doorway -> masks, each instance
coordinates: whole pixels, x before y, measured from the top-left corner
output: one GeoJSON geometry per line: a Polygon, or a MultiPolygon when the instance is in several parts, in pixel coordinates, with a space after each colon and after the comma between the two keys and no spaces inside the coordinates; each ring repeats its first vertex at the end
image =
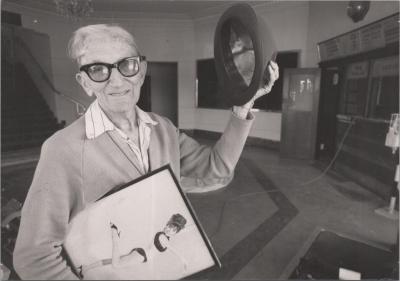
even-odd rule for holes
{"type": "Polygon", "coordinates": [[[176,127],[178,124],[178,100],[177,77],[177,62],[148,62],[147,74],[143,85],[141,89],[141,95],[137,105],[145,111],[150,111],[168,118],[176,127]]]}
{"type": "Polygon", "coordinates": [[[336,116],[338,112],[338,105],[340,94],[341,75],[339,67],[334,67],[330,68],[323,68],[321,72],[321,92],[319,110],[317,138],[317,145],[316,149],[317,153],[317,159],[322,160],[329,160],[333,158],[336,150],[336,116]]]}

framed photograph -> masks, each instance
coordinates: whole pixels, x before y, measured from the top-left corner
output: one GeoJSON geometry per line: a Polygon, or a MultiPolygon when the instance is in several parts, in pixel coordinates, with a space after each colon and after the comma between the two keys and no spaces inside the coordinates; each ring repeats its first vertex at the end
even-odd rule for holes
{"type": "Polygon", "coordinates": [[[169,165],[167,165],[125,185],[117,191],[110,192],[86,208],[71,220],[64,246],[73,267],[83,279],[101,279],[105,280],[120,279],[180,279],[195,274],[212,267],[221,267],[220,263],[188,200],[182,190],[169,165]]]}

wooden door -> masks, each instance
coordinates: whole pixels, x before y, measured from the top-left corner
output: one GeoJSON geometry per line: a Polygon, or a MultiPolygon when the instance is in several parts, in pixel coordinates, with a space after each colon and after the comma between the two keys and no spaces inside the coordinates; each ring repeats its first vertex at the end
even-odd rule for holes
{"type": "Polygon", "coordinates": [[[285,69],[284,77],[282,113],[281,138],[281,144],[280,148],[281,156],[291,158],[313,160],[315,155],[318,109],[320,86],[320,69],[316,68],[304,68],[302,69],[285,69]]]}

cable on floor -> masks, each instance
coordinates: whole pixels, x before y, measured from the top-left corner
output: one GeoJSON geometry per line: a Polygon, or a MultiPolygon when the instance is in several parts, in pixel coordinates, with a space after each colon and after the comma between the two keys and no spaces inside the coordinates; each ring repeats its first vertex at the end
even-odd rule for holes
{"type": "Polygon", "coordinates": [[[343,147],[345,141],[354,123],[355,122],[350,121],[348,126],[344,134],[337,150],[334,156],[327,167],[324,170],[321,174],[313,179],[306,182],[299,184],[302,186],[307,185],[316,181],[323,177],[330,169],[331,168],[343,147]]]}
{"type": "MultiPolygon", "coordinates": [[[[345,141],[352,127],[353,127],[354,121],[350,121],[348,126],[343,136],[336,152],[334,156],[328,165],[323,171],[320,175],[308,181],[302,183],[301,182],[299,187],[293,187],[296,189],[304,188],[306,186],[320,179],[327,174],[327,173],[335,162],[339,154],[343,147],[345,141]]],[[[271,190],[258,192],[254,192],[243,194],[233,198],[227,199],[229,200],[224,201],[223,205],[221,209],[218,221],[216,230],[211,234],[209,236],[211,240],[218,233],[222,226],[223,218],[225,211],[226,205],[231,202],[236,200],[241,199],[244,197],[258,194],[262,194],[276,192],[283,192],[279,189],[273,189],[271,190]]]]}

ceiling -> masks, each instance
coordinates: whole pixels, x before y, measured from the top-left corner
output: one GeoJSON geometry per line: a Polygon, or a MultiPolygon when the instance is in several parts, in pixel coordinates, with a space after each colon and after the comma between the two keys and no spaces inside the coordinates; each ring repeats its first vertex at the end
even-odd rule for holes
{"type": "MultiPolygon", "coordinates": [[[[100,13],[125,13],[130,12],[134,13],[167,14],[178,14],[185,15],[191,18],[195,18],[210,14],[220,13],[221,12],[234,3],[239,1],[215,1],[175,0],[92,0],[94,11],[100,13]]],[[[55,7],[54,0],[5,0],[5,2],[13,3],[30,8],[42,10],[55,13],[55,7]]],[[[264,2],[273,2],[271,1],[241,1],[243,2],[247,2],[255,4],[264,2]]]]}

